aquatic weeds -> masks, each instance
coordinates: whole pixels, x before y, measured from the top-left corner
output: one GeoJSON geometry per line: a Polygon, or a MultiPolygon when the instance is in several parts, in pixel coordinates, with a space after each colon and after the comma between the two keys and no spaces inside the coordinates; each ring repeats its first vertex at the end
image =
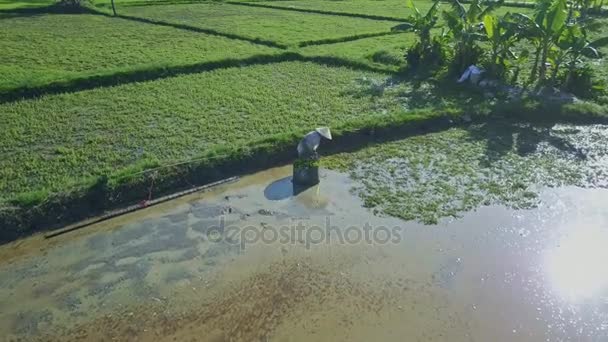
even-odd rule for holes
{"type": "Polygon", "coordinates": [[[501,123],[475,125],[468,128],[455,128],[447,131],[412,137],[394,142],[373,145],[354,153],[345,153],[325,158],[322,163],[328,167],[348,171],[360,184],[353,189],[374,212],[387,214],[409,220],[418,220],[428,224],[436,223],[442,217],[454,217],[482,205],[502,204],[514,208],[531,208],[538,204],[538,192],[540,188],[569,185],[584,186],[607,186],[608,175],[605,171],[608,151],[600,142],[606,140],[608,133],[605,126],[577,126],[559,125],[551,127],[535,127],[525,124],[501,123]]]}

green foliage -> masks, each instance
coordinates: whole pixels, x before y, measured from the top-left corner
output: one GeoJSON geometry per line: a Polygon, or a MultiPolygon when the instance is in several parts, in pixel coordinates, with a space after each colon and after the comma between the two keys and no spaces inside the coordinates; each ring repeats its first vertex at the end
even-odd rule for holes
{"type": "Polygon", "coordinates": [[[566,0],[540,0],[537,5],[533,17],[528,16],[520,13],[516,13],[509,16],[512,25],[516,26],[526,40],[530,42],[535,49],[534,56],[534,62],[530,76],[531,83],[535,81],[539,87],[545,84],[547,73],[547,63],[562,33],[567,26],[568,10],[567,12],[566,0]]]}
{"type": "Polygon", "coordinates": [[[371,56],[372,61],[383,64],[390,65],[398,66],[402,64],[402,60],[401,56],[390,51],[384,50],[380,50],[376,52],[371,56]]]}
{"type": "Polygon", "coordinates": [[[314,168],[318,168],[320,164],[320,160],[318,159],[303,158],[299,158],[294,161],[293,166],[295,169],[314,168]]]}
{"type": "MultiPolygon", "coordinates": [[[[528,82],[536,84],[537,89],[546,86],[552,87],[561,83],[562,88],[566,87],[576,68],[584,62],[584,58],[599,58],[598,46],[608,45],[608,38],[597,39],[593,42],[589,41],[586,26],[590,21],[581,19],[580,8],[589,4],[569,3],[565,0],[539,0],[531,16],[521,13],[507,13],[501,17],[495,13],[504,2],[496,1],[472,0],[467,8],[458,0],[449,0],[452,9],[443,12],[443,19],[449,30],[449,42],[453,47],[453,54],[450,64],[450,74],[460,74],[471,65],[478,64],[485,65],[488,77],[517,83],[521,69],[526,67],[530,54],[528,47],[532,48],[533,62],[528,82]],[[562,66],[568,66],[565,79],[560,79],[562,66]],[[527,43],[522,47],[521,42],[527,43]]],[[[423,55],[429,50],[424,44],[416,43],[408,49],[407,60],[413,65],[421,63],[423,55]]],[[[435,25],[435,21],[431,21],[416,11],[411,22],[400,26],[404,28],[409,27],[413,30],[429,22],[435,25]],[[421,22],[418,26],[411,24],[421,22]]],[[[428,41],[429,37],[421,36],[420,42],[428,41]]],[[[412,8],[413,4],[409,1],[407,7],[412,8]]]]}
{"type": "Polygon", "coordinates": [[[452,42],[454,49],[454,57],[451,64],[451,74],[460,74],[471,65],[478,63],[483,55],[483,51],[478,42],[485,39],[483,24],[484,18],[498,8],[503,2],[503,0],[495,1],[474,0],[466,7],[457,0],[448,0],[451,5],[451,10],[443,12],[444,20],[450,31],[452,42]]]}
{"type": "Polygon", "coordinates": [[[535,60],[531,76],[531,81],[535,81],[538,88],[544,85],[555,86],[562,66],[567,63],[568,71],[562,87],[567,86],[574,71],[582,62],[582,57],[591,58],[598,58],[599,54],[594,45],[601,46],[606,40],[602,39],[589,43],[585,22],[577,19],[578,15],[568,10],[567,0],[543,0],[538,3],[533,19],[520,15],[516,17],[520,19],[526,35],[526,39],[535,47],[535,60]],[[551,77],[547,79],[547,72],[549,65],[552,69],[551,77]]]}
{"type": "Polygon", "coordinates": [[[439,18],[438,15],[439,1],[435,1],[432,7],[423,15],[414,4],[413,0],[407,0],[406,4],[409,9],[414,11],[414,14],[407,18],[405,23],[396,26],[391,29],[401,31],[411,31],[417,34],[423,50],[429,48],[431,44],[431,31],[436,25],[439,18]]]}
{"type": "Polygon", "coordinates": [[[601,10],[603,5],[605,5],[605,0],[573,0],[570,5],[572,9],[580,13],[581,17],[584,18],[588,16],[592,12],[601,10]]]}
{"type": "Polygon", "coordinates": [[[425,70],[431,70],[436,67],[444,65],[448,57],[447,49],[445,41],[442,37],[434,37],[428,46],[423,45],[420,41],[408,49],[406,53],[406,58],[409,68],[416,69],[421,66],[424,66],[425,70]]]}
{"type": "Polygon", "coordinates": [[[442,65],[445,62],[446,54],[444,42],[441,38],[431,38],[431,32],[435,27],[439,19],[439,1],[434,1],[432,5],[424,16],[411,0],[406,1],[407,8],[414,12],[411,16],[407,18],[405,23],[393,27],[393,31],[410,31],[415,33],[418,37],[418,42],[407,50],[406,55],[406,59],[410,68],[416,69],[423,64],[427,69],[442,65]]]}
{"type": "Polygon", "coordinates": [[[562,78],[563,89],[581,98],[588,99],[593,99],[605,93],[607,89],[605,80],[598,80],[595,76],[594,78],[595,72],[589,65],[582,65],[584,66],[579,66],[573,69],[569,69],[562,78]]]}
{"type": "Polygon", "coordinates": [[[492,14],[486,14],[483,19],[484,27],[486,34],[487,40],[490,46],[490,52],[488,58],[488,70],[491,76],[501,79],[504,78],[509,68],[517,58],[513,50],[520,37],[518,32],[514,26],[504,19],[492,14]]]}
{"type": "Polygon", "coordinates": [[[47,190],[35,190],[31,191],[24,192],[19,194],[10,201],[13,205],[25,207],[31,207],[39,204],[46,200],[50,194],[47,190]]]}
{"type": "Polygon", "coordinates": [[[553,61],[554,69],[554,73],[552,79],[555,80],[558,74],[558,69],[562,62],[567,62],[567,71],[565,80],[563,82],[563,88],[568,88],[572,89],[572,84],[577,84],[581,86],[586,85],[586,88],[577,90],[580,93],[584,93],[587,97],[592,89],[591,73],[584,72],[583,68],[577,72],[577,68],[583,63],[583,57],[594,59],[600,58],[600,54],[596,48],[602,47],[604,45],[608,44],[608,39],[605,38],[597,39],[592,42],[588,40],[587,32],[584,27],[577,25],[568,25],[558,40],[557,45],[559,48],[558,57],[553,61]],[[577,81],[573,83],[573,77],[577,78],[577,81]],[[589,77],[588,81],[580,82],[588,78],[589,77]]]}

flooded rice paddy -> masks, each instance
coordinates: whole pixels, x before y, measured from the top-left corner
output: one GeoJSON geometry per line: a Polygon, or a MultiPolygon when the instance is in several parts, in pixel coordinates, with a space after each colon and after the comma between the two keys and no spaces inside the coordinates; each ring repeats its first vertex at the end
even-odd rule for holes
{"type": "Polygon", "coordinates": [[[439,218],[449,216],[456,217],[481,205],[500,204],[515,208],[532,208],[539,203],[538,193],[540,188],[572,185],[583,187],[608,187],[608,130],[606,125],[575,126],[571,125],[531,125],[506,121],[473,125],[465,128],[454,128],[446,131],[417,136],[389,143],[373,145],[354,153],[340,154],[324,159],[325,166],[349,172],[351,177],[359,181],[355,190],[364,200],[366,206],[374,208],[375,212],[381,212],[408,220],[417,220],[430,224],[436,223],[439,218]]]}
{"type": "MultiPolygon", "coordinates": [[[[555,134],[575,135],[563,156],[554,145],[539,142],[533,152],[518,154],[507,148],[501,155],[486,154],[461,131],[453,130],[434,136],[437,141],[422,140],[417,150],[430,164],[408,164],[398,158],[417,161],[416,153],[399,154],[410,142],[395,142],[371,148],[390,148],[391,160],[378,160],[367,168],[357,163],[354,176],[323,169],[321,185],[295,192],[290,181],[291,167],[271,169],[216,188],[206,193],[196,194],[51,239],[36,236],[0,247],[0,337],[8,341],[363,341],[376,340],[447,341],[608,341],[608,210],[604,157],[606,143],[589,146],[585,139],[604,138],[604,127],[553,127],[555,134]],[[453,173],[458,180],[444,180],[459,191],[434,192],[437,202],[462,201],[469,192],[481,197],[466,207],[458,207],[459,217],[438,217],[432,226],[405,220],[380,207],[366,208],[365,189],[372,195],[379,181],[424,200],[429,194],[413,181],[402,183],[405,173],[441,190],[443,178],[453,173]],[[474,156],[464,160],[474,170],[458,173],[442,171],[443,159],[451,160],[450,152],[465,150],[474,156]],[[482,176],[466,182],[465,177],[484,173],[484,167],[502,173],[496,194],[485,189],[482,176]],[[396,166],[393,179],[373,170],[385,162],[396,166]],[[534,193],[519,210],[518,194],[500,195],[520,191],[534,193]],[[514,190],[501,188],[521,182],[514,190]]],[[[378,154],[360,151],[360,162],[378,154]]],[[[514,138],[511,144],[517,146],[521,138],[514,138]]]]}

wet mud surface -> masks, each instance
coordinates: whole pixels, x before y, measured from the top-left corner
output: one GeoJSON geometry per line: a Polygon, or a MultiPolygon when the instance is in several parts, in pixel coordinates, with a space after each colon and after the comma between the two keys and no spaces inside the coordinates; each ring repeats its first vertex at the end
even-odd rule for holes
{"type": "Polygon", "coordinates": [[[0,247],[0,341],[367,341],[371,340],[420,341],[608,341],[608,272],[604,264],[608,257],[608,191],[591,185],[602,186],[600,176],[581,187],[534,187],[535,201],[533,208],[519,209],[490,203],[454,218],[440,218],[434,226],[377,214],[363,206],[364,200],[350,191],[366,184],[337,172],[323,169],[321,184],[294,195],[289,177],[292,168],[283,167],[244,177],[238,182],[147,209],[49,240],[34,237],[0,247]]]}

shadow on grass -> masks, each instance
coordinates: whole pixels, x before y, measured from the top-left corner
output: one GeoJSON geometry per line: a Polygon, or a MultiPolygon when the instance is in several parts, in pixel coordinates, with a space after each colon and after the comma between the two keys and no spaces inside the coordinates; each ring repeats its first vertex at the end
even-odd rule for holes
{"type": "Polygon", "coordinates": [[[250,42],[250,43],[272,47],[282,49],[287,49],[288,45],[281,44],[273,41],[256,38],[251,38],[226,32],[222,32],[210,29],[181,24],[173,23],[157,20],[117,14],[116,18],[118,18],[132,21],[149,24],[168,27],[195,32],[224,37],[226,38],[250,42]]]}
{"type": "Polygon", "coordinates": [[[367,38],[371,38],[384,36],[398,34],[402,34],[402,32],[385,31],[387,32],[383,32],[360,34],[354,35],[335,38],[331,38],[318,40],[303,41],[298,43],[298,47],[302,47],[320,45],[325,45],[353,41],[367,38]]]}
{"type": "Polygon", "coordinates": [[[80,78],[63,82],[52,83],[40,86],[16,88],[0,94],[0,103],[6,103],[48,95],[64,93],[70,93],[98,88],[109,87],[138,82],[151,81],[183,75],[193,74],[235,67],[244,67],[256,65],[264,65],[285,62],[308,62],[335,67],[347,67],[352,69],[387,74],[391,72],[387,70],[373,67],[366,64],[340,58],[330,57],[306,57],[297,53],[287,52],[273,55],[258,55],[242,59],[230,59],[179,66],[135,70],[80,78]]]}
{"type": "Polygon", "coordinates": [[[375,15],[361,14],[342,12],[328,11],[324,10],[300,8],[279,6],[273,5],[244,2],[227,1],[226,3],[234,5],[253,7],[258,7],[265,8],[288,11],[316,14],[351,17],[367,19],[387,21],[402,22],[404,21],[404,19],[392,17],[375,15]]]}
{"type": "Polygon", "coordinates": [[[11,9],[0,9],[0,20],[4,19],[19,18],[31,17],[43,15],[54,14],[100,14],[99,12],[87,7],[79,6],[81,7],[71,7],[56,4],[48,6],[30,7],[11,9]]]}
{"type": "Polygon", "coordinates": [[[389,87],[398,86],[398,94],[394,95],[401,101],[406,110],[413,111],[423,110],[447,113],[460,113],[460,118],[455,123],[476,123],[467,129],[472,140],[485,142],[485,160],[490,164],[502,159],[506,154],[513,152],[521,156],[533,154],[542,149],[542,145],[550,146],[576,159],[583,160],[587,158],[586,154],[566,139],[554,134],[552,128],[557,122],[569,122],[582,125],[608,122],[604,107],[586,107],[581,104],[551,102],[537,97],[524,97],[517,99],[509,99],[507,94],[482,90],[468,85],[457,84],[455,79],[443,75],[437,78],[429,77],[427,72],[422,77],[414,72],[402,71],[383,80],[367,79],[359,79],[359,87],[348,92],[348,95],[360,97],[382,97],[389,87]]]}
{"type": "Polygon", "coordinates": [[[429,72],[426,70],[422,72],[413,71],[406,68],[402,68],[385,79],[381,80],[363,78],[358,80],[359,87],[348,91],[349,95],[360,97],[374,97],[383,96],[385,92],[393,88],[399,89],[394,96],[400,99],[405,107],[412,110],[434,108],[442,108],[448,106],[454,106],[460,108],[464,108],[468,104],[472,103],[479,104],[485,101],[482,94],[469,87],[462,87],[444,76],[438,76],[433,72],[429,72]]]}

